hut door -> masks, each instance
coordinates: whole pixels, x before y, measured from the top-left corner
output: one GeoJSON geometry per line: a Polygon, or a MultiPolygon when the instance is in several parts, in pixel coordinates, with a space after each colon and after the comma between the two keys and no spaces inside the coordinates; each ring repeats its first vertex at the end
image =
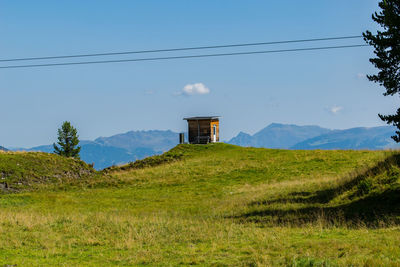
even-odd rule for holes
{"type": "Polygon", "coordinates": [[[217,131],[216,127],[217,129],[216,125],[213,125],[213,142],[216,142],[216,129],[217,131]]]}

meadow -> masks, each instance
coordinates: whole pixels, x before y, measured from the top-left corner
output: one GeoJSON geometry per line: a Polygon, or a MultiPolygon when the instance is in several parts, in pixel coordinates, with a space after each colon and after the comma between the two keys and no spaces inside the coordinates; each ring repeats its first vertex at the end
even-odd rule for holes
{"type": "Polygon", "coordinates": [[[0,194],[0,265],[33,266],[161,266],[191,265],[212,266],[400,266],[400,155],[395,151],[305,151],[247,148],[224,144],[180,145],[165,154],[122,166],[112,167],[98,173],[77,161],[41,153],[0,153],[0,165],[5,171],[0,171],[0,176],[9,182],[9,190],[3,190],[0,194]],[[53,167],[62,164],[63,171],[53,167]],[[34,176],[41,169],[43,174],[34,176]],[[57,179],[49,179],[56,174],[57,179]]]}

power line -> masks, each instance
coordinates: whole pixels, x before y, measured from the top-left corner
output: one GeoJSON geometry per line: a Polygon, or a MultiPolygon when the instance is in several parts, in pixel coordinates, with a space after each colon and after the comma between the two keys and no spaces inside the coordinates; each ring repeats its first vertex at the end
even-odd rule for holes
{"type": "Polygon", "coordinates": [[[324,41],[351,39],[362,38],[362,36],[343,36],[339,37],[318,38],[310,39],[291,40],[281,41],[266,42],[250,43],[235,44],[221,45],[209,46],[191,47],[177,48],[165,49],[149,50],[133,51],[115,52],[101,53],[87,54],[69,55],[53,56],[35,57],[19,58],[5,59],[0,59],[0,62],[25,61],[36,60],[47,60],[54,59],[73,58],[86,57],[109,56],[122,55],[133,54],[152,53],[165,52],[186,51],[191,50],[214,49],[224,48],[241,47],[253,46],[270,45],[278,44],[297,43],[307,42],[324,41]]]}
{"type": "Polygon", "coordinates": [[[0,69],[23,68],[42,67],[74,65],[96,64],[117,63],[128,62],[151,61],[169,60],[178,59],[198,58],[213,57],[232,56],[241,55],[263,54],[274,53],[294,52],[305,51],[320,50],[339,49],[350,48],[363,47],[370,46],[366,44],[361,45],[347,45],[339,46],[317,47],[305,48],[276,50],[258,51],[239,52],[231,53],[208,54],[198,55],[175,56],[165,57],[142,58],[132,59],[111,60],[95,61],[74,62],[58,63],[38,64],[24,65],[18,65],[0,66],[0,69]]]}

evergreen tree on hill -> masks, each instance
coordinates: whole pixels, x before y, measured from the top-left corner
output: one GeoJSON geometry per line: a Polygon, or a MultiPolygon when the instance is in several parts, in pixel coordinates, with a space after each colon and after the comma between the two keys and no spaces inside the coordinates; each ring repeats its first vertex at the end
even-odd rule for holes
{"type": "MultiPolygon", "coordinates": [[[[370,61],[380,71],[375,75],[367,75],[368,79],[385,87],[386,91],[383,95],[390,96],[400,93],[400,0],[383,0],[378,4],[381,9],[379,13],[375,12],[372,16],[372,19],[380,25],[381,29],[374,36],[370,31],[366,31],[363,35],[366,42],[375,48],[375,52],[376,58],[371,58],[370,61]]],[[[400,142],[400,107],[395,114],[389,115],[378,115],[382,120],[397,127],[396,135],[391,137],[397,142],[400,142]]]]}
{"type": "Polygon", "coordinates": [[[58,129],[58,141],[56,146],[55,142],[53,145],[54,149],[54,153],[58,154],[59,155],[67,157],[71,157],[79,159],[80,158],[79,154],[81,149],[82,148],[78,146],[79,142],[79,141],[76,128],[73,127],[70,122],[66,121],[62,124],[62,127],[58,129]]]}

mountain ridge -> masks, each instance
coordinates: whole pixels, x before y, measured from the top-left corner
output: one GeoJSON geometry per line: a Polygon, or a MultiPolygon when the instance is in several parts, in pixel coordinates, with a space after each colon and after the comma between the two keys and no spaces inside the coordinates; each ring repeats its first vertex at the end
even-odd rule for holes
{"type": "Polygon", "coordinates": [[[391,138],[397,128],[391,126],[357,127],[341,130],[335,130],[324,128],[314,125],[310,125],[300,126],[292,124],[287,124],[271,123],[271,124],[252,135],[242,132],[228,141],[228,143],[241,146],[246,146],[285,149],[374,149],[400,148],[391,138]]]}
{"type": "MultiPolygon", "coordinates": [[[[80,156],[83,161],[94,164],[95,169],[99,170],[111,166],[123,164],[166,152],[178,144],[178,134],[170,130],[152,130],[142,131],[129,131],[125,133],[118,134],[107,137],[101,137],[97,138],[93,141],[89,140],[81,140],[79,144],[82,147],[81,150],[80,156]]],[[[16,149],[14,150],[37,151],[51,153],[53,153],[53,145],[42,145],[26,149],[16,149]]]]}
{"type": "Polygon", "coordinates": [[[388,126],[379,126],[377,127],[358,127],[342,130],[335,130],[329,133],[305,140],[291,147],[291,149],[358,149],[371,149],[375,150],[379,149],[396,148],[400,146],[391,139],[396,127],[388,126]]]}
{"type": "Polygon", "coordinates": [[[288,149],[295,144],[308,139],[331,131],[330,129],[323,128],[319,126],[313,125],[297,126],[299,125],[289,124],[271,123],[269,125],[252,135],[246,134],[248,133],[241,132],[235,137],[228,141],[228,143],[243,146],[263,147],[274,148],[288,149]]]}
{"type": "MultiPolygon", "coordinates": [[[[390,137],[394,133],[396,128],[392,126],[364,127],[358,127],[342,130],[334,130],[325,128],[315,125],[309,125],[301,126],[293,124],[272,123],[252,135],[241,131],[234,137],[226,142],[231,144],[248,147],[259,147],[281,149],[301,149],[305,150],[318,149],[377,149],[400,148],[390,137]]],[[[94,140],[81,140],[80,145],[82,147],[80,156],[82,160],[88,163],[94,163],[95,168],[98,170],[112,166],[124,164],[148,157],[160,154],[172,148],[178,144],[178,133],[170,130],[142,130],[138,131],[130,131],[106,137],[99,137],[94,140]]],[[[25,149],[10,149],[14,150],[37,151],[53,153],[53,145],[43,145],[25,149]]]]}

